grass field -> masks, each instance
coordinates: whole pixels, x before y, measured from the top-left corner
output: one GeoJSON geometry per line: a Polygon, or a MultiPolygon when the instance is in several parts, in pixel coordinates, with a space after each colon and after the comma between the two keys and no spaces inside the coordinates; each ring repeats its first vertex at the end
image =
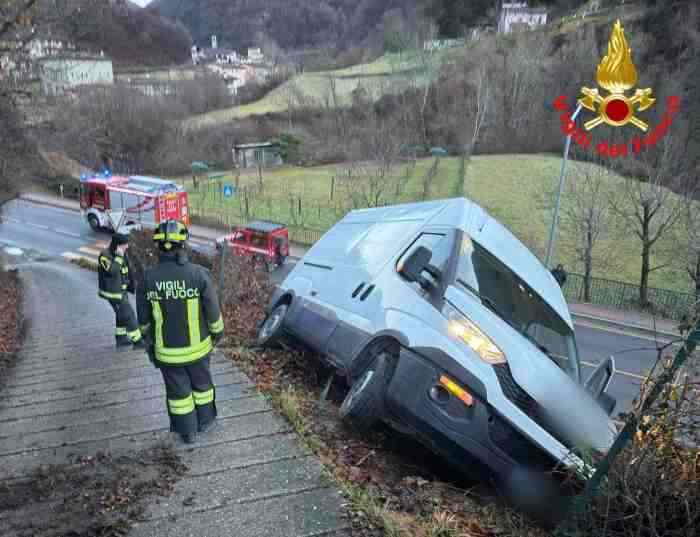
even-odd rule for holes
{"type": "MultiPolygon", "coordinates": [[[[474,157],[468,165],[464,190],[465,196],[475,201],[506,226],[543,260],[551,221],[551,211],[546,209],[545,192],[554,188],[558,178],[561,162],[560,158],[547,155],[496,155],[474,157]]],[[[348,205],[347,196],[336,189],[333,201],[330,195],[332,178],[339,170],[338,165],[308,168],[287,167],[264,171],[264,188],[262,194],[248,197],[249,218],[262,218],[284,222],[294,226],[325,230],[345,214],[342,205],[348,205]]],[[[640,265],[639,244],[631,232],[618,223],[609,239],[600,244],[601,251],[615,252],[609,266],[596,270],[594,276],[638,283],[640,265]]],[[[243,196],[224,198],[214,184],[208,192],[201,186],[199,192],[193,192],[191,180],[186,179],[192,207],[196,214],[215,217],[232,225],[245,220],[245,200],[243,196]]],[[[440,158],[438,171],[428,199],[450,198],[455,195],[459,172],[459,158],[440,158]]],[[[692,288],[683,265],[652,272],[650,282],[652,286],[687,292],[692,288]]],[[[432,163],[432,158],[418,161],[400,197],[389,196],[388,203],[415,201],[421,198],[421,179],[432,163]]],[[[562,225],[557,238],[554,260],[575,272],[582,270],[574,253],[575,240],[562,225]]],[[[257,174],[251,173],[240,176],[240,187],[258,184],[257,174]]],[[[609,186],[611,196],[620,190],[623,179],[612,175],[609,186]]],[[[588,164],[572,162],[568,169],[569,177],[588,164]]],[[[670,236],[658,246],[668,249],[673,242],[670,236]]],[[[233,183],[233,178],[229,173],[223,181],[233,183]]],[[[402,167],[396,173],[404,173],[406,168],[402,167]]]]}
{"type": "Polygon", "coordinates": [[[320,105],[329,91],[329,76],[336,79],[336,91],[343,106],[349,104],[352,91],[360,85],[375,99],[386,93],[406,88],[406,83],[425,84],[431,75],[426,71],[433,71],[444,60],[456,54],[464,53],[464,48],[454,48],[434,52],[428,69],[421,68],[422,63],[419,55],[415,52],[408,52],[400,54],[387,54],[372,62],[336,70],[303,73],[295,76],[257,101],[248,104],[210,112],[205,114],[189,117],[183,124],[188,128],[200,128],[215,125],[235,119],[252,115],[286,111],[290,102],[297,103],[302,100],[320,105]]]}

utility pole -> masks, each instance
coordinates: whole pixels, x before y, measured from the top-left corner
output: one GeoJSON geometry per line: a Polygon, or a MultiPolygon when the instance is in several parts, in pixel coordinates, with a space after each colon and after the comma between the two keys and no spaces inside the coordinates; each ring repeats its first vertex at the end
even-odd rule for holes
{"type": "MultiPolygon", "coordinates": [[[[550,229],[549,238],[545,261],[545,265],[549,270],[553,254],[555,237],[555,236],[558,225],[561,197],[564,186],[565,172],[572,135],[573,134],[569,134],[566,139],[563,154],[563,158],[560,173],[559,183],[554,212],[550,229]]],[[[580,103],[571,117],[572,123],[576,119],[582,108],[580,103]]]]}

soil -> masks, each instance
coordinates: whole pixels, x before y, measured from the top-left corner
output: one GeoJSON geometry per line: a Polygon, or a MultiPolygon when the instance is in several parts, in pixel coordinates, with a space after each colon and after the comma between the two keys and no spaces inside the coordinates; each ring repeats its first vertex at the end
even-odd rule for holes
{"type": "Polygon", "coordinates": [[[2,534],[20,537],[121,537],[126,535],[133,524],[138,521],[148,502],[157,501],[157,496],[167,496],[173,489],[174,485],[188,469],[169,446],[158,446],[113,458],[107,453],[99,453],[93,457],[80,457],[65,464],[39,467],[29,479],[7,484],[0,483],[0,525],[10,531],[2,534]]]}
{"type": "Polygon", "coordinates": [[[2,262],[0,258],[0,288],[2,292],[0,296],[0,392],[7,376],[7,372],[14,364],[22,341],[23,331],[22,298],[22,284],[16,269],[7,271],[2,269],[2,262]]]}

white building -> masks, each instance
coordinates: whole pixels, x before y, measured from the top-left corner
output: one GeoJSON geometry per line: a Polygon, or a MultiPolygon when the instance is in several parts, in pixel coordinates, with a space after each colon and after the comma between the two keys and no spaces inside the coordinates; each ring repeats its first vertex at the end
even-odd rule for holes
{"type": "Polygon", "coordinates": [[[262,63],[265,59],[260,47],[256,48],[248,48],[247,57],[247,63],[262,63]]]}
{"type": "Polygon", "coordinates": [[[547,23],[547,12],[546,8],[529,8],[527,2],[510,2],[508,3],[503,3],[499,19],[498,28],[498,33],[508,33],[524,29],[531,29],[547,23]]]}
{"type": "Polygon", "coordinates": [[[114,81],[112,62],[109,58],[102,56],[62,56],[45,58],[38,61],[39,67],[39,75],[43,94],[51,96],[61,96],[81,86],[90,85],[99,85],[103,84],[112,85],[114,81]]]}

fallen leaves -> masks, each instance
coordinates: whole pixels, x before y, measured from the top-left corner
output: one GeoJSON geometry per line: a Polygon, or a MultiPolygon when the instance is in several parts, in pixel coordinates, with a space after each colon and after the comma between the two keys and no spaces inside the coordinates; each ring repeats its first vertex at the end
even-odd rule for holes
{"type": "Polygon", "coordinates": [[[21,281],[16,270],[6,271],[0,267],[0,288],[2,292],[0,296],[0,379],[6,378],[5,370],[12,366],[21,344],[23,315],[22,314],[23,290],[21,281]]]}

